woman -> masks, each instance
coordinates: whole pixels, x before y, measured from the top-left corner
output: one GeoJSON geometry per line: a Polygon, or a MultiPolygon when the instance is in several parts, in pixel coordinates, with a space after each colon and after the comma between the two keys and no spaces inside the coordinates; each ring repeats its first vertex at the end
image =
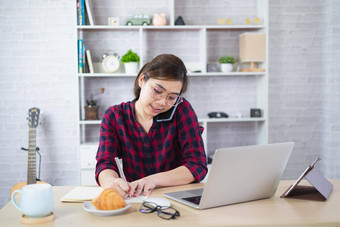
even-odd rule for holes
{"type": "Polygon", "coordinates": [[[115,188],[123,197],[132,196],[146,195],[155,187],[187,184],[203,180],[207,172],[206,159],[201,133],[203,129],[199,125],[196,114],[188,101],[182,97],[188,86],[187,72],[182,60],[171,54],[162,54],[154,58],[142,67],[135,80],[134,89],[135,97],[133,101],[111,107],[104,113],[101,125],[100,142],[97,154],[96,181],[104,188],[115,188]],[[123,161],[124,173],[126,177],[127,183],[118,175],[118,171],[114,157],[120,157],[123,161]]]}

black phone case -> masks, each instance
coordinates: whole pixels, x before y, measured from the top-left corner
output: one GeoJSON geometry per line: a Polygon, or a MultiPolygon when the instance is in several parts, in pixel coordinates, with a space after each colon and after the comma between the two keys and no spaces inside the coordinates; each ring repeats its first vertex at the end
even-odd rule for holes
{"type": "Polygon", "coordinates": [[[176,110],[178,105],[177,105],[180,100],[181,99],[178,99],[175,104],[176,105],[167,111],[158,115],[157,114],[156,121],[159,122],[163,122],[172,120],[174,114],[176,110]]]}

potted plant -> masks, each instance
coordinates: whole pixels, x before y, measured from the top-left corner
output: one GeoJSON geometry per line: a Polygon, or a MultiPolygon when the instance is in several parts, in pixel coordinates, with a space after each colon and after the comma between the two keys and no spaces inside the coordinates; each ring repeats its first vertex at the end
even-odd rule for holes
{"type": "Polygon", "coordinates": [[[224,72],[231,72],[233,69],[233,65],[235,62],[235,60],[233,56],[224,56],[219,59],[219,63],[221,64],[221,71],[224,72]]]}
{"type": "Polygon", "coordinates": [[[134,74],[136,73],[138,68],[138,64],[140,60],[139,56],[134,52],[130,49],[125,55],[123,55],[121,59],[122,63],[124,63],[125,70],[127,74],[134,74]]]}

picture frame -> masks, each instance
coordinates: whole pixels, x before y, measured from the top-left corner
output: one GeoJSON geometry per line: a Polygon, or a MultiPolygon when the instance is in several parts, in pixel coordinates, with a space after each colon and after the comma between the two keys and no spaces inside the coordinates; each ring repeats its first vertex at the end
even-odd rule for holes
{"type": "Polygon", "coordinates": [[[250,116],[253,118],[258,118],[262,117],[262,113],[261,109],[256,108],[252,108],[250,112],[250,116]]]}
{"type": "Polygon", "coordinates": [[[119,26],[120,21],[119,23],[119,17],[108,17],[108,25],[111,26],[119,26]]]}
{"type": "Polygon", "coordinates": [[[218,65],[215,63],[208,63],[207,66],[207,72],[218,72],[218,65]]]}

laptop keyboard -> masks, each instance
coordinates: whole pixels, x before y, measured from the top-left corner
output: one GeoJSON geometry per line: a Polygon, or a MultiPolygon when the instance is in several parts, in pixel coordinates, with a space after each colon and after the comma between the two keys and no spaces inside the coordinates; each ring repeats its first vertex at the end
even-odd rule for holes
{"type": "Polygon", "coordinates": [[[182,199],[185,200],[195,204],[199,205],[200,201],[202,196],[193,196],[191,197],[187,197],[182,199]]]}

